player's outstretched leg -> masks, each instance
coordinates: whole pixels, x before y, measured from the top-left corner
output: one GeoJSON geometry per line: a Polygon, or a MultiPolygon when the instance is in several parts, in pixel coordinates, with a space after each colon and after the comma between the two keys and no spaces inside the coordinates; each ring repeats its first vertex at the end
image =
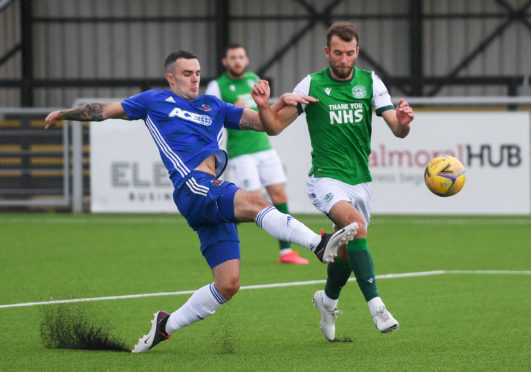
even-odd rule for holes
{"type": "Polygon", "coordinates": [[[334,259],[340,246],[346,245],[350,241],[354,240],[358,227],[358,223],[353,223],[343,228],[331,235],[322,233],[321,236],[315,233],[306,226],[292,216],[279,212],[274,206],[269,206],[259,211],[255,220],[257,225],[262,228],[272,236],[276,238],[300,245],[314,252],[321,262],[328,262],[334,259]]]}
{"type": "Polygon", "coordinates": [[[350,224],[332,234],[329,234],[322,232],[322,236],[321,241],[314,251],[319,260],[323,262],[332,262],[337,255],[337,252],[340,246],[348,245],[348,242],[353,240],[357,232],[359,225],[355,222],[350,224]]]}
{"type": "Polygon", "coordinates": [[[152,326],[149,332],[141,338],[135,346],[132,351],[134,353],[138,353],[145,352],[157,345],[157,344],[170,338],[172,336],[166,333],[165,327],[170,315],[165,311],[159,311],[154,314],[154,318],[151,322],[152,326]]]}

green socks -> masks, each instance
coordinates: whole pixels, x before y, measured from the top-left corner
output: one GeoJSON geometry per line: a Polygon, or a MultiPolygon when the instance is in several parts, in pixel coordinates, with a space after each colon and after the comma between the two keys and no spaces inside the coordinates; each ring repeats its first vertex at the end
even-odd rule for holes
{"type": "Polygon", "coordinates": [[[367,245],[367,239],[355,239],[347,244],[347,254],[350,267],[354,273],[357,282],[367,302],[368,301],[375,297],[378,297],[379,295],[376,285],[374,267],[373,261],[367,245]]]}
{"type": "MultiPolygon", "coordinates": [[[[274,204],[277,210],[285,214],[289,214],[288,206],[287,203],[282,203],[280,204],[274,204]]],[[[279,242],[280,250],[284,249],[289,248],[291,247],[290,243],[286,241],[283,241],[279,240],[279,242]]]]}
{"type": "Polygon", "coordinates": [[[338,257],[336,257],[333,262],[329,262],[327,269],[328,274],[326,283],[324,291],[327,296],[332,299],[338,299],[342,288],[347,282],[352,272],[351,267],[350,269],[349,264],[343,261],[338,257]]]}

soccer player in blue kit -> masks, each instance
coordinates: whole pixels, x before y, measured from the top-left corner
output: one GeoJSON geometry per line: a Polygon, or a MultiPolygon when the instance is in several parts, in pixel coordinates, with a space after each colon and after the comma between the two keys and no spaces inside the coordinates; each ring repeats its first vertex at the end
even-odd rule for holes
{"type": "MultiPolygon", "coordinates": [[[[47,116],[45,129],[53,128],[62,120],[89,121],[102,121],[109,118],[132,120],[143,119],[158,148],[174,187],[173,197],[179,211],[199,236],[201,251],[212,270],[214,281],[197,290],[185,304],[171,314],[165,311],[156,312],[149,332],[140,339],[132,352],[144,352],[170,337],[172,333],[181,328],[214,314],[217,308],[234,296],[240,288],[240,249],[236,222],[254,222],[275,238],[298,244],[314,252],[322,263],[333,260],[339,247],[354,239],[358,225],[354,223],[332,234],[317,234],[290,215],[281,213],[267,201],[242,189],[231,183],[218,180],[227,163],[227,154],[219,148],[219,140],[224,126],[232,129],[264,131],[258,113],[250,109],[235,106],[208,95],[199,96],[200,66],[197,56],[185,51],[176,51],[165,59],[165,76],[170,86],[170,90],[149,90],[121,101],[110,103],[93,103],[74,108],[52,112],[47,116]]],[[[313,101],[313,97],[292,95],[297,102],[278,101],[278,107],[313,101]]]]}

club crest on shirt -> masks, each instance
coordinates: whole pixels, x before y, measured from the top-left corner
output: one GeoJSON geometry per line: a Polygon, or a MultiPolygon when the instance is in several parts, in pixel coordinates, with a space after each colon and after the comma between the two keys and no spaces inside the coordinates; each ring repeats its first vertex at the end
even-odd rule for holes
{"type": "Polygon", "coordinates": [[[207,112],[212,110],[212,107],[206,104],[202,104],[200,107],[200,109],[207,112]]]}
{"type": "Polygon", "coordinates": [[[224,182],[224,180],[220,180],[216,179],[217,180],[212,180],[211,183],[213,186],[217,187],[221,186],[224,182]]]}
{"type": "Polygon", "coordinates": [[[353,97],[357,99],[361,99],[365,98],[367,92],[365,87],[360,85],[358,85],[352,88],[352,93],[353,97]]]}

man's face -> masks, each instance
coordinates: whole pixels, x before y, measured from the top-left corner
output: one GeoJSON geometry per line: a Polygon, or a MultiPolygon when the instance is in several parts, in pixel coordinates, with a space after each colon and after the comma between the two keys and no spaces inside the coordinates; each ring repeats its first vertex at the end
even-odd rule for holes
{"type": "Polygon", "coordinates": [[[225,58],[223,58],[222,63],[225,67],[229,76],[232,78],[242,78],[244,73],[246,69],[249,64],[249,60],[247,56],[244,48],[234,48],[228,50],[225,58]]]}
{"type": "Polygon", "coordinates": [[[359,53],[359,48],[356,39],[354,38],[350,41],[344,41],[336,35],[333,35],[330,41],[330,47],[325,47],[325,55],[330,60],[330,64],[332,75],[332,77],[338,80],[347,80],[351,78],[356,59],[359,53]]]}
{"type": "Polygon", "coordinates": [[[198,97],[199,93],[200,73],[200,65],[198,59],[191,59],[179,58],[171,67],[169,72],[166,73],[166,78],[170,85],[170,88],[173,92],[187,100],[193,100],[198,97]]]}

